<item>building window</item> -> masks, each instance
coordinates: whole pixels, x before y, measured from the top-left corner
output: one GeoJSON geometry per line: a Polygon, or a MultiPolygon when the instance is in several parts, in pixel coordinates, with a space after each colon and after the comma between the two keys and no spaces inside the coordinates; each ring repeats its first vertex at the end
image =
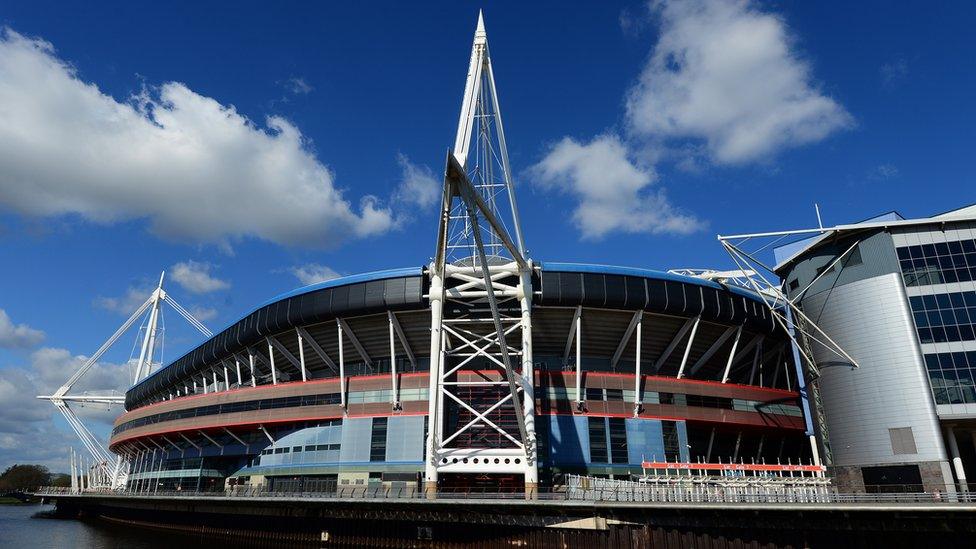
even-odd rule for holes
{"type": "Polygon", "coordinates": [[[625,420],[622,418],[609,418],[610,453],[611,463],[629,463],[628,453],[626,429],[625,420]]]}
{"type": "Polygon", "coordinates": [[[386,457],[387,418],[373,418],[372,425],[370,452],[370,462],[385,461],[386,457]]]}
{"type": "Polygon", "coordinates": [[[830,262],[816,269],[816,276],[820,276],[823,273],[829,273],[834,271],[834,263],[830,262]]]}
{"type": "Polygon", "coordinates": [[[666,461],[676,462],[680,460],[680,443],[678,433],[677,421],[662,421],[662,425],[664,444],[665,455],[666,461]]]}
{"type": "Polygon", "coordinates": [[[844,267],[854,266],[859,265],[863,263],[859,246],[855,246],[855,247],[842,261],[844,267]]]}
{"type": "Polygon", "coordinates": [[[936,343],[960,341],[970,341],[976,339],[976,291],[919,296],[911,296],[910,303],[920,343],[936,343]]]}
{"type": "Polygon", "coordinates": [[[798,289],[799,285],[799,280],[797,279],[788,282],[789,291],[794,291],[798,289]]]}
{"type": "Polygon", "coordinates": [[[937,353],[925,355],[926,366],[934,398],[937,404],[960,404],[967,403],[976,404],[976,350],[967,352],[937,353]]]}
{"type": "Polygon", "coordinates": [[[897,251],[904,280],[906,286],[920,286],[936,284],[971,281],[976,280],[976,240],[963,240],[954,242],[898,247],[897,251]]]}
{"type": "Polygon", "coordinates": [[[609,463],[607,438],[605,418],[599,417],[588,417],[589,442],[591,462],[598,463],[609,463]]]}

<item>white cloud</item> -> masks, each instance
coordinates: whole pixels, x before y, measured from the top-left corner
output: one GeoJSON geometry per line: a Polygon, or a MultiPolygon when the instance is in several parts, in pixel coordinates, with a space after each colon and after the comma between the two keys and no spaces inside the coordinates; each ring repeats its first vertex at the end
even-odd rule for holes
{"type": "Polygon", "coordinates": [[[652,2],[652,10],[660,22],[658,40],[637,84],[629,91],[627,102],[627,122],[634,136],[655,141],[682,140],[703,140],[713,161],[725,164],[736,164],[765,159],[780,150],[822,140],[830,134],[853,124],[852,118],[842,106],[822,92],[813,81],[809,64],[794,51],[789,30],[781,18],[763,11],[747,0],[686,0],[652,2]]]}
{"type": "Polygon", "coordinates": [[[887,88],[892,87],[907,77],[909,70],[907,59],[900,58],[888,63],[883,64],[879,70],[881,77],[883,86],[887,88]]]}
{"type": "Polygon", "coordinates": [[[899,175],[899,169],[894,164],[886,163],[877,166],[868,172],[868,178],[874,180],[887,180],[895,178],[899,175]]]}
{"type": "Polygon", "coordinates": [[[341,275],[330,267],[314,263],[310,263],[303,265],[294,267],[289,270],[304,286],[337,278],[341,275]]]}
{"type": "Polygon", "coordinates": [[[299,95],[306,95],[315,89],[305,81],[304,78],[298,77],[292,77],[285,81],[285,86],[292,94],[299,95]]]}
{"type": "Polygon", "coordinates": [[[215,309],[210,307],[194,306],[189,309],[190,314],[199,321],[204,322],[215,319],[218,315],[218,311],[215,309]]]}
{"type": "Polygon", "coordinates": [[[208,293],[229,288],[230,284],[211,275],[212,265],[207,262],[186,261],[178,263],[172,266],[169,272],[172,279],[181,286],[187,290],[194,293],[208,293]]]}
{"type": "Polygon", "coordinates": [[[639,166],[630,158],[625,144],[615,135],[602,135],[584,144],[567,137],[553,146],[545,158],[529,170],[542,186],[559,189],[579,200],[573,215],[573,221],[585,239],[599,239],[611,232],[640,233],[668,233],[685,234],[700,229],[704,224],[692,216],[681,212],[669,202],[663,190],[651,188],[656,176],[651,167],[639,166]]]}
{"type": "Polygon", "coordinates": [[[150,296],[155,288],[145,287],[129,287],[124,295],[116,297],[106,297],[102,296],[98,297],[94,300],[94,304],[98,307],[124,316],[128,316],[135,312],[150,296]]]}
{"type": "Polygon", "coordinates": [[[0,309],[0,348],[29,348],[38,345],[44,340],[45,336],[44,332],[30,327],[26,324],[14,324],[4,309],[0,309]]]}
{"type": "Polygon", "coordinates": [[[402,171],[401,181],[394,195],[394,199],[401,203],[428,208],[439,202],[442,194],[443,184],[435,176],[430,167],[413,164],[404,154],[398,154],[397,159],[402,171]]]}
{"type": "Polygon", "coordinates": [[[172,239],[219,244],[248,236],[286,245],[331,246],[352,239],[384,233],[394,227],[393,213],[368,194],[355,207],[335,185],[334,174],[318,160],[298,128],[282,117],[269,116],[263,128],[229,106],[198,94],[179,82],[169,82],[121,102],[80,79],[75,69],[57,57],[51,44],[6,30],[0,31],[0,169],[0,206],[26,215],[49,216],[76,214],[87,220],[106,224],[129,219],[147,219],[152,232],[172,239]]]}
{"type": "MultiPolygon", "coordinates": [[[[68,379],[86,360],[85,356],[72,355],[68,350],[55,348],[41,348],[31,354],[29,364],[23,367],[8,366],[0,368],[0,427],[0,468],[9,463],[27,461],[53,465],[62,463],[69,445],[82,446],[74,435],[56,428],[54,419],[57,415],[51,402],[36,399],[35,395],[50,395],[68,379]]],[[[71,390],[72,395],[92,391],[103,393],[115,391],[121,394],[129,384],[129,374],[123,365],[99,362],[94,365],[71,390]]],[[[104,405],[80,405],[76,403],[71,407],[88,427],[103,440],[112,421],[122,411],[120,407],[111,407],[104,405]]]]}

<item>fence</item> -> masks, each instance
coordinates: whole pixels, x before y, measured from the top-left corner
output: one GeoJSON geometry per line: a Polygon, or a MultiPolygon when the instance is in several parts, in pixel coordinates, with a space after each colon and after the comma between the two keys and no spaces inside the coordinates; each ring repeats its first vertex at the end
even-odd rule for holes
{"type": "MultiPolygon", "coordinates": [[[[332,492],[302,492],[272,491],[257,487],[235,487],[228,491],[207,492],[162,490],[154,491],[133,491],[102,489],[85,490],[84,494],[139,498],[148,497],[176,497],[209,498],[220,497],[264,499],[299,498],[314,500],[525,500],[558,501],[602,501],[684,505],[689,504],[793,504],[797,505],[850,503],[869,504],[911,503],[938,505],[943,504],[976,504],[976,492],[874,493],[839,493],[834,487],[808,486],[785,490],[781,487],[755,487],[736,485],[713,485],[690,482],[657,485],[644,483],[567,475],[567,484],[563,490],[540,490],[529,494],[472,489],[440,490],[435,493],[426,493],[413,487],[371,486],[340,486],[332,492]]],[[[45,487],[35,492],[37,496],[79,495],[66,487],[45,487]]]]}

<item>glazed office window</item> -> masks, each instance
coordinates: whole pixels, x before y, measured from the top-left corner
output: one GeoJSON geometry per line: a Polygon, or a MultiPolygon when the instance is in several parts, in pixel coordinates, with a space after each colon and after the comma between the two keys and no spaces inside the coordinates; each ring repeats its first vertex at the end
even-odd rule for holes
{"type": "Polygon", "coordinates": [[[609,428],[610,458],[612,463],[628,463],[628,455],[626,425],[624,418],[608,418],[609,428]]]}
{"type": "MultiPolygon", "coordinates": [[[[693,395],[645,390],[642,394],[642,404],[646,405],[657,404],[663,404],[723,409],[798,417],[802,417],[802,411],[799,405],[779,402],[773,403],[758,401],[720,397],[693,395]]],[[[633,402],[635,394],[634,390],[598,389],[586,389],[588,400],[602,400],[605,392],[607,401],[616,401],[633,402]]],[[[575,388],[556,387],[548,386],[539,390],[540,399],[544,399],[544,404],[551,406],[557,401],[575,401],[575,388]]]]}
{"type": "Polygon", "coordinates": [[[921,343],[934,343],[964,341],[970,341],[976,339],[976,291],[919,296],[911,296],[910,302],[919,339],[921,343]]]}
{"type": "Polygon", "coordinates": [[[665,455],[666,461],[676,461],[680,460],[680,440],[678,434],[677,421],[661,421],[663,434],[665,455]]]}
{"type": "Polygon", "coordinates": [[[386,460],[387,417],[377,417],[372,419],[372,426],[370,452],[370,462],[380,462],[386,460]]]}
{"type": "Polygon", "coordinates": [[[926,366],[934,398],[937,404],[976,404],[976,351],[966,351],[968,352],[934,353],[925,355],[926,366]]]}
{"type": "Polygon", "coordinates": [[[130,429],[152,424],[190,418],[238,412],[308,406],[331,405],[340,404],[340,395],[336,393],[326,393],[328,394],[311,395],[265,399],[205,406],[160,413],[129,421],[116,426],[112,431],[113,435],[123,432],[130,429]]]}
{"type": "Polygon", "coordinates": [[[608,446],[605,418],[601,417],[588,417],[588,424],[589,441],[591,462],[598,463],[609,463],[608,446]]]}
{"type": "Polygon", "coordinates": [[[904,280],[906,286],[921,286],[935,284],[976,281],[976,240],[962,240],[952,242],[898,247],[897,251],[904,280]]]}

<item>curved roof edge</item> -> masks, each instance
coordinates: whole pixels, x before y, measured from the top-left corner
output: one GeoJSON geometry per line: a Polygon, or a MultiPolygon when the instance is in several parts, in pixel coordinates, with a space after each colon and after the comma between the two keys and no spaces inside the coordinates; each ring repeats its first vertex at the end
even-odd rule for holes
{"type": "Polygon", "coordinates": [[[668,280],[679,282],[695,284],[716,289],[724,289],[751,299],[763,301],[761,297],[754,291],[734,285],[724,285],[714,281],[657,270],[629,267],[593,264],[553,262],[543,262],[539,263],[542,270],[604,274],[614,274],[668,280]]]}
{"type": "Polygon", "coordinates": [[[214,331],[212,336],[195,345],[177,359],[161,367],[130,387],[127,391],[144,384],[174,363],[219,336],[225,331],[250,315],[269,305],[291,297],[314,291],[357,283],[374,281],[407,276],[421,276],[424,268],[403,268],[382,270],[340,277],[300,287],[278,295],[267,300],[231,321],[220,329],[214,331]]]}

